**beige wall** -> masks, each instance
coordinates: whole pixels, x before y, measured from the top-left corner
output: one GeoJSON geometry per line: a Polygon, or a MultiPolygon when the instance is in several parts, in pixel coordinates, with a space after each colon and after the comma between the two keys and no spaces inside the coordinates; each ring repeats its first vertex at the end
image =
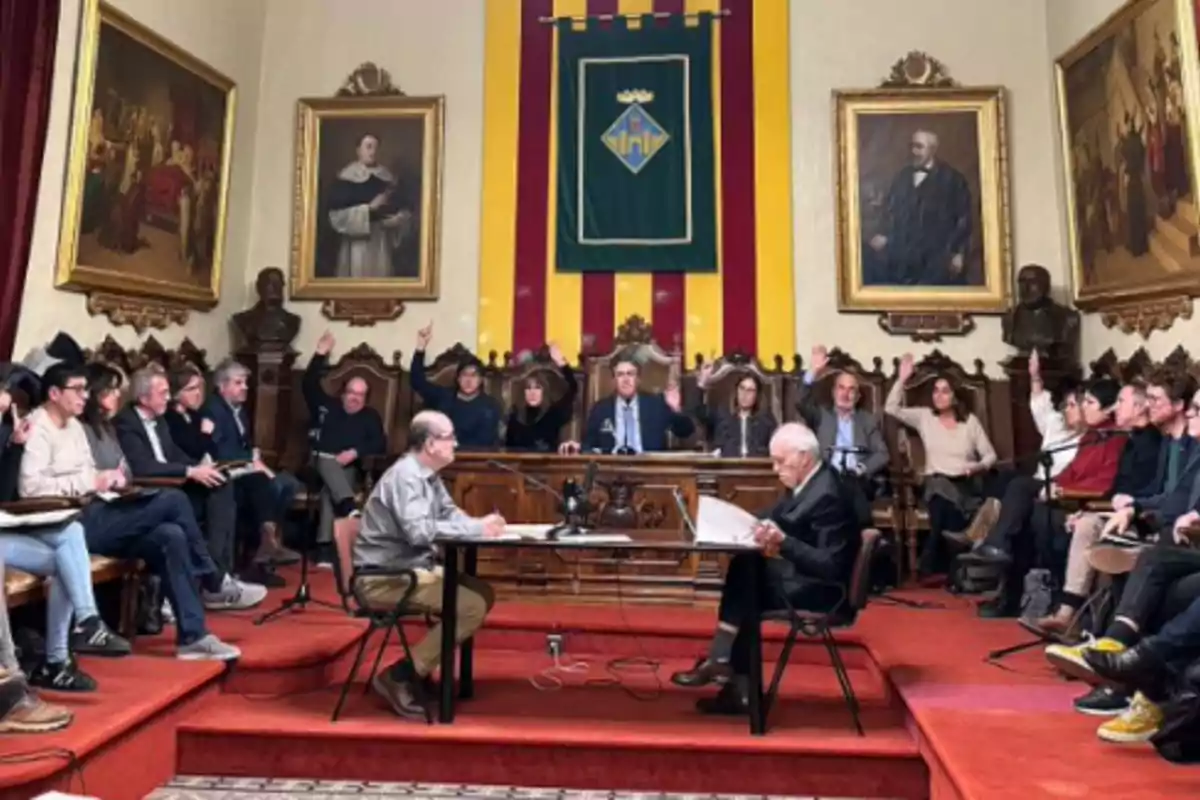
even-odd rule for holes
{"type": "MultiPolygon", "coordinates": [[[[1194,344],[1200,334],[1200,318],[1177,321],[1169,330],[1152,333],[1148,339],[1124,334],[1118,330],[1106,328],[1098,315],[1088,314],[1083,317],[1082,337],[1084,362],[1094,359],[1111,347],[1121,358],[1127,356],[1140,346],[1145,346],[1153,357],[1162,358],[1180,344],[1196,349],[1194,344]]],[[[1047,5],[1047,38],[1050,60],[1050,80],[1053,81],[1053,62],[1111,14],[1124,4],[1123,0],[1051,0],[1047,5]]],[[[1069,271],[1067,217],[1063,209],[1066,203],[1061,141],[1056,134],[1052,145],[1055,158],[1056,204],[1059,210],[1055,219],[1060,229],[1061,253],[1060,260],[1069,271]]]]}
{"type": "Polygon", "coordinates": [[[266,28],[254,174],[255,199],[249,253],[249,282],[261,266],[290,267],[296,102],[299,97],[331,96],[350,72],[363,61],[372,61],[390,71],[394,83],[408,95],[446,95],[440,298],[436,303],[411,303],[398,321],[366,328],[331,323],[322,316],[319,302],[295,302],[289,307],[304,318],[295,347],[308,353],[326,327],[339,337],[339,352],[364,340],[388,359],[396,349],[410,356],[417,329],[436,319],[434,349],[439,351],[459,341],[472,347],[476,336],[483,125],[483,0],[359,0],[350,4],[321,0],[266,0],[266,28]]]}
{"type": "MultiPolygon", "coordinates": [[[[229,76],[238,86],[237,116],[220,305],[210,314],[193,314],[187,326],[152,332],[162,343],[172,347],[186,336],[218,358],[228,351],[227,313],[243,306],[246,292],[244,276],[250,229],[253,186],[251,168],[254,162],[254,114],[258,103],[259,65],[262,46],[263,9],[260,3],[244,0],[112,0],[113,5],[229,76]]],[[[141,339],[130,327],[113,328],[105,317],[88,317],[84,295],[59,291],[53,287],[70,121],[80,9],[80,0],[63,0],[49,123],[29,268],[14,353],[20,358],[35,345],[46,343],[59,329],[69,331],[84,347],[96,344],[109,334],[128,347],[141,339]]]]}
{"type": "MultiPolygon", "coordinates": [[[[446,147],[442,243],[442,297],[437,303],[413,303],[397,322],[365,329],[326,323],[316,302],[291,304],[305,320],[296,346],[309,351],[322,330],[331,326],[345,347],[365,340],[388,358],[395,349],[410,352],[416,328],[436,318],[435,348],[476,339],[483,93],[483,0],[361,0],[349,5],[323,0],[115,0],[118,6],[233,77],[240,89],[222,303],[213,314],[195,315],[188,327],[155,334],[170,345],[186,335],[216,353],[227,348],[226,315],[248,305],[256,272],[264,266],[290,267],[295,105],[300,96],[330,96],[355,65],[370,59],[384,66],[407,94],[446,94],[446,147]]],[[[880,332],[874,316],[837,313],[830,90],[874,86],[907,49],[923,49],[942,60],[962,84],[1003,84],[1009,92],[1008,125],[1015,263],[1040,262],[1051,270],[1059,296],[1066,298],[1069,286],[1052,60],[1118,5],[1121,0],[1011,0],[1005,3],[957,0],[852,0],[794,0],[791,26],[797,348],[805,352],[820,339],[860,354],[893,357],[911,349],[920,354],[933,348],[880,332]]],[[[103,318],[87,318],[82,297],[52,289],[79,0],[66,0],[33,257],[17,344],[19,353],[65,326],[87,344],[114,330],[103,318]]],[[[976,334],[938,345],[958,360],[983,359],[991,373],[1007,354],[996,318],[980,317],[976,334]]],[[[1094,357],[1110,345],[1129,353],[1140,341],[1103,328],[1095,316],[1085,317],[1085,356],[1094,357]]],[[[1200,327],[1199,319],[1152,336],[1149,346],[1162,354],[1200,327]]],[[[113,334],[126,343],[137,339],[129,327],[113,334]]]]}

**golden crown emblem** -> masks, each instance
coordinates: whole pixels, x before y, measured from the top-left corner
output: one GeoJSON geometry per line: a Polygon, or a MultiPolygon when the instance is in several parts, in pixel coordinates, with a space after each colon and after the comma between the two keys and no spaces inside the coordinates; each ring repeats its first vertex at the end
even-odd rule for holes
{"type": "Polygon", "coordinates": [[[644,89],[631,89],[622,91],[617,94],[617,99],[619,103],[626,104],[644,104],[652,102],[655,96],[654,92],[644,89]]]}

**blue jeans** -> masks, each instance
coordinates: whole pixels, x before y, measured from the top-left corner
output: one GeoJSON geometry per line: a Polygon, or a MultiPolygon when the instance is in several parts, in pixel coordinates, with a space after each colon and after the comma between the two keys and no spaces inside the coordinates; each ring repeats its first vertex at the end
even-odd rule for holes
{"type": "Polygon", "coordinates": [[[61,529],[49,528],[0,535],[0,556],[8,566],[48,579],[46,649],[47,660],[53,663],[65,663],[69,654],[69,637],[73,614],[77,622],[98,615],[92,584],[90,559],[83,526],[78,522],[72,522],[61,529]]]}

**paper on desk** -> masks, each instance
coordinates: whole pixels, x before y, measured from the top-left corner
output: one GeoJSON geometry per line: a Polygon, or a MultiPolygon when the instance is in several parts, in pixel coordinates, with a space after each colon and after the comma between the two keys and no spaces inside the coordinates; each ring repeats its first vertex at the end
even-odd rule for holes
{"type": "Polygon", "coordinates": [[[699,499],[696,523],[696,542],[702,544],[740,545],[753,546],[752,529],[759,520],[743,509],[728,502],[714,497],[702,495],[699,499]]]}
{"type": "Polygon", "coordinates": [[[78,509],[62,509],[20,514],[16,514],[0,511],[0,529],[5,529],[38,526],[58,525],[74,518],[80,513],[78,509]]]}
{"type": "MultiPolygon", "coordinates": [[[[546,541],[550,531],[553,526],[548,524],[506,524],[504,533],[495,538],[499,541],[546,541]]],[[[579,546],[590,545],[628,543],[632,541],[629,536],[622,534],[606,534],[585,533],[565,536],[556,541],[561,545],[575,545],[579,546]]]]}
{"type": "Polygon", "coordinates": [[[512,524],[510,523],[505,525],[505,529],[500,539],[512,541],[518,539],[527,540],[543,540],[547,539],[548,533],[553,526],[549,524],[512,524]]]}

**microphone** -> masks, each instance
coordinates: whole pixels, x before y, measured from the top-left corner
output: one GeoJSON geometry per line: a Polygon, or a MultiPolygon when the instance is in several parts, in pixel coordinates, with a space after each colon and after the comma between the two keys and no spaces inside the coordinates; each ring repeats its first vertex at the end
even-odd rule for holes
{"type": "Polygon", "coordinates": [[[316,423],[308,431],[308,436],[310,444],[314,446],[319,442],[324,422],[328,412],[327,407],[323,405],[318,408],[316,423]]]}
{"type": "Polygon", "coordinates": [[[504,471],[518,476],[536,487],[548,492],[558,500],[560,504],[565,505],[566,502],[562,494],[546,483],[527,474],[516,468],[497,460],[488,460],[486,464],[504,471]]]}

